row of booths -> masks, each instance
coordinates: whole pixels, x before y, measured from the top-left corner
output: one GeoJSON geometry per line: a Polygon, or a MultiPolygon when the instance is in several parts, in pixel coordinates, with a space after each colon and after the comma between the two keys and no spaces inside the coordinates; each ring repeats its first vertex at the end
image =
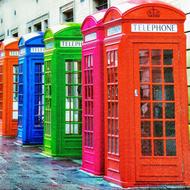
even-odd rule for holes
{"type": "Polygon", "coordinates": [[[82,157],[82,170],[97,175],[104,175],[105,179],[125,187],[140,185],[177,184],[190,184],[190,170],[188,128],[188,102],[185,51],[186,47],[184,29],[185,14],[180,10],[161,2],[147,1],[143,0],[135,3],[131,1],[96,13],[86,18],[82,25],[75,23],[68,23],[47,29],[45,33],[33,33],[24,35],[19,39],[8,39],[2,42],[0,50],[0,135],[5,136],[17,136],[17,142],[21,144],[44,144],[44,153],[56,157],[82,157]]]}

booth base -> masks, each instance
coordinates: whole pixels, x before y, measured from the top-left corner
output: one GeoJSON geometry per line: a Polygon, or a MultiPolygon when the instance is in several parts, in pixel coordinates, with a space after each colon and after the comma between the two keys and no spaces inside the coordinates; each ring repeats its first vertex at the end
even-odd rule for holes
{"type": "Polygon", "coordinates": [[[177,182],[173,181],[167,182],[166,181],[164,182],[156,181],[152,182],[154,181],[139,182],[135,181],[137,182],[128,182],[122,181],[115,179],[112,178],[108,176],[104,176],[104,179],[112,183],[114,183],[124,188],[135,187],[148,187],[152,186],[153,188],[157,188],[161,189],[164,185],[164,187],[170,187],[170,185],[172,189],[190,189],[190,183],[186,183],[182,181],[181,182],[177,182]]]}
{"type": "Polygon", "coordinates": [[[99,176],[103,176],[104,174],[104,172],[97,172],[93,170],[83,167],[81,167],[80,170],[89,174],[89,175],[93,175],[97,177],[99,176]]]}

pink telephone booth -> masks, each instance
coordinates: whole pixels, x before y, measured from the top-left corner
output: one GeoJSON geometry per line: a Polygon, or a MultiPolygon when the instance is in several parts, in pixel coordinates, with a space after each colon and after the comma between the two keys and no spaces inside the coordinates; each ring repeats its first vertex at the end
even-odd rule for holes
{"type": "Polygon", "coordinates": [[[82,170],[92,173],[96,175],[100,175],[104,174],[104,135],[103,96],[103,42],[104,36],[102,24],[102,19],[106,11],[104,10],[87,17],[86,18],[83,23],[82,28],[83,37],[84,37],[82,49],[82,91],[83,95],[82,104],[83,113],[82,118],[83,128],[82,133],[83,137],[82,146],[82,170]]]}

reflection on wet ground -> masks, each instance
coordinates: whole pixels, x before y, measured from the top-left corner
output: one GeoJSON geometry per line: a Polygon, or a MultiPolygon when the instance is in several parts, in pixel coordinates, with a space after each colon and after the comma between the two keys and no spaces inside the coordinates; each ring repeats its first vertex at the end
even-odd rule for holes
{"type": "MultiPolygon", "coordinates": [[[[64,189],[65,190],[111,190],[122,189],[104,180],[100,177],[93,176],[83,172],[80,169],[81,163],[80,165],[81,160],[60,159],[56,159],[49,157],[44,156],[41,152],[42,152],[42,147],[21,146],[15,145],[15,139],[7,138],[0,137],[0,190],[60,190],[64,189]]],[[[152,189],[156,190],[161,189],[190,189],[190,188],[186,187],[166,186],[159,186],[161,187],[131,188],[127,189],[152,189]]]]}

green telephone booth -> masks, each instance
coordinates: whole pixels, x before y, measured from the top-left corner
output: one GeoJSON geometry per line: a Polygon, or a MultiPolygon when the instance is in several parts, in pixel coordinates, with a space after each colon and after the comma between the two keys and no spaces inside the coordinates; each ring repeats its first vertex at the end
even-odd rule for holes
{"type": "Polygon", "coordinates": [[[45,48],[44,58],[45,70],[44,77],[45,75],[44,96],[44,140],[44,152],[45,154],[57,157],[81,157],[82,147],[81,137],[82,127],[82,112],[81,79],[81,57],[82,35],[80,29],[81,25],[77,23],[67,23],[65,24],[54,27],[47,29],[44,36],[45,48]]]}

